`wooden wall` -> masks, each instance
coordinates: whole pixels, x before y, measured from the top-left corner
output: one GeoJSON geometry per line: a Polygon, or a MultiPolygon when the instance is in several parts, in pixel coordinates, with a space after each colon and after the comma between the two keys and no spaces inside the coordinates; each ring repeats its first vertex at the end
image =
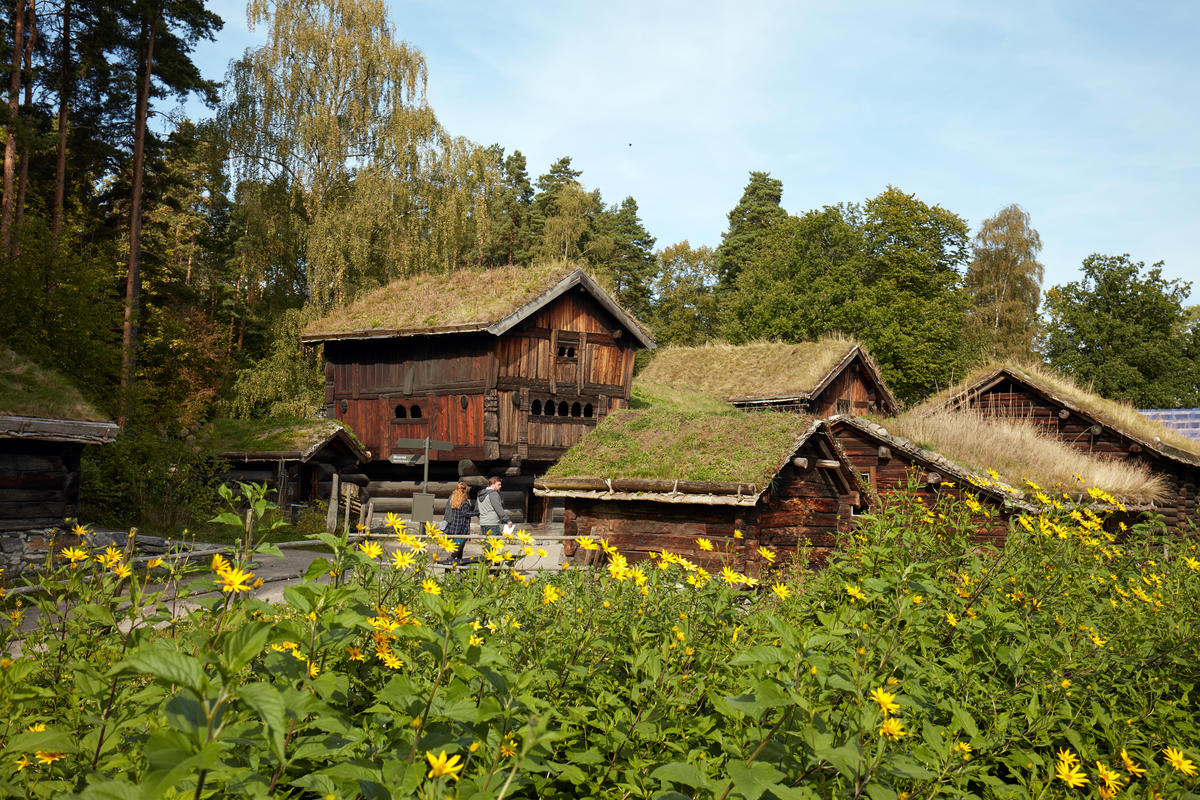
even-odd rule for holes
{"type": "Polygon", "coordinates": [[[477,333],[367,340],[330,341],[326,343],[326,415],[346,422],[377,460],[386,460],[394,452],[412,452],[412,448],[396,448],[395,440],[424,438],[452,442],[456,448],[431,454],[439,461],[519,459],[537,461],[554,461],[608,413],[628,402],[637,342],[587,291],[577,289],[567,292],[500,337],[477,333]]]}
{"type": "Polygon", "coordinates": [[[873,383],[867,379],[860,364],[860,360],[856,358],[822,391],[810,400],[811,413],[815,416],[824,418],[837,414],[858,416],[877,411],[877,394],[873,383]],[[844,401],[840,406],[838,401],[844,401]]]}
{"type": "Polygon", "coordinates": [[[61,526],[65,519],[77,516],[79,507],[80,458],[83,445],[79,444],[18,439],[0,439],[0,531],[10,531],[61,526]]]}

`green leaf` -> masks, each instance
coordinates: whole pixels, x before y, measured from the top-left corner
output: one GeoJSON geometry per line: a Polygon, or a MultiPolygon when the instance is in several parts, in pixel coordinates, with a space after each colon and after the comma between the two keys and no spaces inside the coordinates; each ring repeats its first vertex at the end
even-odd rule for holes
{"type": "Polygon", "coordinates": [[[731,761],[726,768],[736,790],[748,800],[758,800],[764,793],[777,785],[784,774],[774,767],[766,763],[756,762],[747,765],[740,761],[731,761]]]}
{"type": "Polygon", "coordinates": [[[109,674],[114,675],[129,671],[151,675],[167,683],[182,686],[201,694],[207,681],[200,661],[193,656],[182,653],[165,643],[156,643],[138,648],[115,666],[109,674]]]}
{"type": "Polygon", "coordinates": [[[693,764],[682,762],[673,762],[656,767],[650,774],[650,778],[662,781],[680,784],[693,788],[705,788],[710,784],[706,774],[693,764]]]}
{"type": "Polygon", "coordinates": [[[282,696],[276,687],[264,682],[256,682],[243,685],[237,690],[237,696],[255,712],[263,722],[268,740],[277,759],[281,761],[285,760],[284,746],[286,707],[282,696]]]}
{"type": "Polygon", "coordinates": [[[272,630],[271,624],[263,622],[246,622],[224,637],[224,641],[222,665],[228,673],[235,673],[239,671],[263,650],[272,630]]]}
{"type": "Polygon", "coordinates": [[[781,665],[790,663],[790,659],[781,648],[762,645],[756,645],[747,649],[733,658],[729,663],[735,666],[749,664],[781,665]]]}

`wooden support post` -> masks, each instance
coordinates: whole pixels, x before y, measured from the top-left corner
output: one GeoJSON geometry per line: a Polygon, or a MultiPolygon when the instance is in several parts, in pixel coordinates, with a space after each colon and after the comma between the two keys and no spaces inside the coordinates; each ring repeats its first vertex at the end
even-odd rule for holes
{"type": "Polygon", "coordinates": [[[549,378],[550,394],[554,396],[557,392],[556,378],[557,366],[557,353],[558,333],[558,329],[552,329],[550,336],[549,378]]]}
{"type": "Polygon", "coordinates": [[[326,530],[330,533],[335,533],[338,515],[339,481],[340,475],[335,472],[332,477],[330,498],[326,521],[326,530]]]}

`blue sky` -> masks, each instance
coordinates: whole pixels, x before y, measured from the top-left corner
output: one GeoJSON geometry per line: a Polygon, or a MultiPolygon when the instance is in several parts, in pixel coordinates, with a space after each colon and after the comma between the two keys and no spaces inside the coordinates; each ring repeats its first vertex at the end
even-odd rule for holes
{"type": "MultiPolygon", "coordinates": [[[[429,64],[428,102],[451,133],[525,152],[534,178],[561,155],[569,155],[585,183],[612,204],[631,194],[659,248],[681,240],[716,246],[752,169],[768,171],[784,183],[783,205],[791,212],[873,196],[890,184],[962,215],[972,227],[1012,201],[1026,207],[1042,237],[1047,286],[1077,279],[1080,262],[1090,253],[1127,254],[1147,263],[1164,260],[1166,275],[1196,282],[1190,302],[1200,302],[1200,262],[1195,241],[1200,209],[1200,54],[1200,4],[1192,2],[953,3],[663,2],[453,2],[391,0],[391,14],[398,36],[422,48],[429,64]]],[[[227,61],[258,40],[246,27],[243,4],[222,0],[212,6],[227,22],[218,42],[201,46],[197,56],[207,75],[221,76],[227,61]]]]}

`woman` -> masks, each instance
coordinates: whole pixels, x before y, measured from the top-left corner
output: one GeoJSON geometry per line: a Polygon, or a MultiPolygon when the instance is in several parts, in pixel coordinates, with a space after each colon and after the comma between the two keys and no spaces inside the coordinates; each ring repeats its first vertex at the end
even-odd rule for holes
{"type": "Polygon", "coordinates": [[[471,517],[478,515],[478,511],[473,508],[468,497],[468,485],[464,482],[459,482],[448,501],[444,517],[445,523],[445,534],[458,545],[453,558],[456,562],[462,560],[466,542],[466,538],[469,534],[471,517]]]}

